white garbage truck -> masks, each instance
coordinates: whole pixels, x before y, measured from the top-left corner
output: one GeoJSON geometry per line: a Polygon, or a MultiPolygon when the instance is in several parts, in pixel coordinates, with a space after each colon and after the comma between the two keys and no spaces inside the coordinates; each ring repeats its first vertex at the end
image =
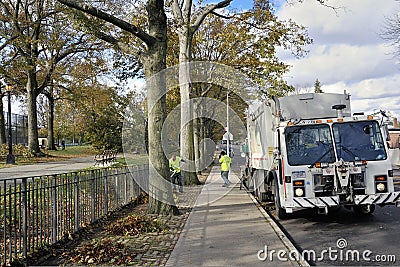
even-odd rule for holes
{"type": "Polygon", "coordinates": [[[367,214],[375,211],[375,205],[393,205],[400,206],[400,193],[394,190],[392,165],[389,156],[387,143],[388,133],[380,118],[360,113],[351,115],[350,95],[345,92],[342,94],[318,93],[300,94],[276,98],[249,106],[247,117],[247,141],[246,146],[247,162],[243,174],[246,185],[261,201],[274,201],[278,217],[282,219],[295,210],[309,208],[313,208],[322,214],[327,214],[331,208],[342,206],[352,208],[354,212],[367,214]]]}

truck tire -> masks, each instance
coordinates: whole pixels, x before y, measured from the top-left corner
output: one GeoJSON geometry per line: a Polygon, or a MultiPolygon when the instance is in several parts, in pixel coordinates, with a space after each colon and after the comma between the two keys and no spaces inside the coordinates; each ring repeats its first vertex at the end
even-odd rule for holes
{"type": "Polygon", "coordinates": [[[277,183],[278,183],[277,179],[275,177],[274,182],[274,190],[275,194],[274,197],[276,212],[277,217],[282,220],[284,220],[288,218],[288,214],[287,214],[285,209],[281,207],[279,196],[279,188],[277,183]]]}
{"type": "Polygon", "coordinates": [[[265,192],[260,192],[260,190],[258,190],[259,192],[259,199],[262,203],[263,202],[267,201],[267,193],[265,192]]]}
{"type": "Polygon", "coordinates": [[[274,179],[272,178],[267,177],[267,179],[265,179],[264,186],[264,188],[266,192],[266,200],[269,201],[273,202],[274,200],[274,193],[275,195],[274,188],[274,179]]]}
{"type": "Polygon", "coordinates": [[[371,204],[368,210],[367,205],[354,205],[353,207],[353,211],[357,214],[362,214],[364,215],[373,214],[373,213],[375,210],[375,205],[371,204]]]}

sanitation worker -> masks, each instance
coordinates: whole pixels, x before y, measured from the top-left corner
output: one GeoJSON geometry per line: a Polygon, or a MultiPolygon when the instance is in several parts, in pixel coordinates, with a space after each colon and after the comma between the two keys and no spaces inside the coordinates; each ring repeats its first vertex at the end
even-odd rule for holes
{"type": "Polygon", "coordinates": [[[224,181],[223,187],[226,187],[231,184],[231,183],[228,178],[229,170],[230,170],[231,158],[227,155],[225,151],[223,151],[225,150],[221,151],[219,158],[219,162],[221,165],[221,176],[224,181]]]}
{"type": "Polygon", "coordinates": [[[183,193],[182,178],[181,173],[180,162],[183,161],[182,158],[175,156],[177,155],[172,155],[172,156],[169,160],[169,166],[171,173],[171,179],[173,186],[173,191],[176,191],[176,182],[178,183],[179,191],[179,192],[183,193]]]}

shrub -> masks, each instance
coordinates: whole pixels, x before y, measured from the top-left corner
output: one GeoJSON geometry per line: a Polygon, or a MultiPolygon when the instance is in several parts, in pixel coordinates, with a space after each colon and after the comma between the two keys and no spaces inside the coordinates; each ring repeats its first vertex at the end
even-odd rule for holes
{"type": "MultiPolygon", "coordinates": [[[[34,157],[34,153],[27,147],[21,144],[15,144],[17,145],[13,145],[13,154],[16,155],[26,158],[30,158],[34,157]]],[[[6,144],[2,144],[0,147],[0,155],[8,155],[8,145],[6,144]]]]}

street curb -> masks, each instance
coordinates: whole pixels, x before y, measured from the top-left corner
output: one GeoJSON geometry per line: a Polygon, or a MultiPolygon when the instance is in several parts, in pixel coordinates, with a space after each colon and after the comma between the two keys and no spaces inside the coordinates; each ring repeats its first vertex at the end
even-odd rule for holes
{"type": "Polygon", "coordinates": [[[300,255],[301,258],[299,259],[295,262],[297,262],[299,266],[310,266],[310,264],[302,257],[301,257],[301,253],[298,250],[289,239],[276,223],[270,216],[261,206],[255,198],[248,190],[244,189],[250,197],[263,216],[265,217],[267,221],[272,227],[276,233],[287,249],[287,250],[292,252],[296,250],[296,255],[300,255]]]}

